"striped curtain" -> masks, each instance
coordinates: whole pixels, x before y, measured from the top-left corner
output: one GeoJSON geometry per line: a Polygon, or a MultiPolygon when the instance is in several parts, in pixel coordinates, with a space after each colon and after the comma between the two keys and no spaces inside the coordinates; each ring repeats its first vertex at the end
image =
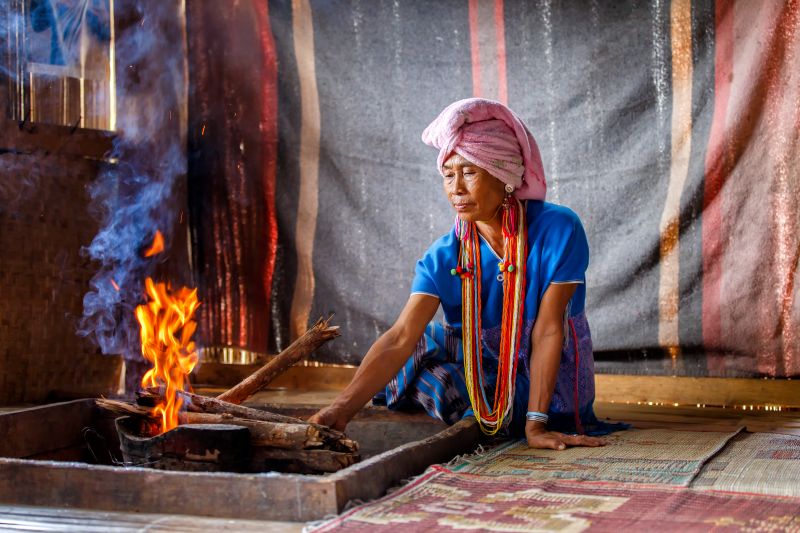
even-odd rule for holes
{"type": "Polygon", "coordinates": [[[189,92],[188,185],[193,266],[202,303],[199,309],[199,341],[205,359],[233,363],[252,362],[270,350],[272,289],[277,249],[277,230],[275,202],[277,147],[277,69],[274,43],[265,2],[187,2],[189,92]]]}
{"type": "MultiPolygon", "coordinates": [[[[190,41],[225,42],[224,74],[195,89],[212,94],[211,86],[229,86],[200,113],[226,115],[228,136],[248,128],[259,151],[241,155],[244,186],[228,189],[227,219],[211,210],[203,224],[210,229],[197,245],[229,255],[216,263],[213,289],[226,313],[273,325],[268,340],[245,328],[220,340],[260,349],[269,342],[281,348],[318,316],[334,312],[344,334],[318,356],[330,362],[358,362],[375,338],[392,323],[406,299],[416,259],[453,221],[435,167],[436,153],[418,140],[423,127],[449,102],[472,95],[502,100],[521,115],[539,141],[548,180],[548,199],[576,210],[585,224],[591,247],[587,306],[600,371],[721,376],[800,376],[800,301],[796,282],[800,247],[800,25],[797,0],[681,0],[556,2],[548,0],[276,0],[252,1],[217,10],[218,25],[199,38],[190,22],[190,41]],[[248,215],[263,238],[237,244],[221,240],[211,227],[232,228],[235,217],[248,215]],[[252,185],[265,200],[245,213],[235,208],[252,185]],[[248,92],[249,103],[235,119],[229,115],[237,92],[248,92]],[[259,288],[252,300],[235,292],[236,282],[259,288]],[[250,262],[248,247],[255,246],[261,256],[250,262]],[[250,47],[235,45],[250,34],[250,47]],[[250,13],[235,21],[231,11],[250,13]]],[[[237,141],[205,141],[203,151],[236,149],[237,141]]],[[[233,162],[212,178],[235,183],[233,162]]],[[[219,336],[223,323],[210,320],[204,324],[219,336]]]]}

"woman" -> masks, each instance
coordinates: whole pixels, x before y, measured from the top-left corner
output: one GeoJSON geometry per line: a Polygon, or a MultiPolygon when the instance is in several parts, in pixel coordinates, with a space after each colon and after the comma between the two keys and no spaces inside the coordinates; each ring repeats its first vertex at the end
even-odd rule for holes
{"type": "Polygon", "coordinates": [[[588,262],[588,245],[581,222],[572,210],[544,202],[546,186],[540,154],[534,138],[520,120],[506,105],[475,97],[450,104],[423,132],[423,141],[439,150],[438,164],[446,194],[457,215],[454,229],[433,243],[417,265],[410,298],[393,326],[371,346],[350,384],[334,402],[313,416],[311,420],[341,430],[372,396],[392,409],[420,405],[432,416],[450,423],[474,415],[484,432],[492,434],[502,430],[516,437],[524,434],[530,447],[560,449],[570,446],[600,446],[605,442],[596,437],[627,426],[600,423],[593,414],[594,384],[591,337],[584,310],[585,290],[584,275],[588,262]],[[428,325],[441,304],[446,323],[428,325]]]}

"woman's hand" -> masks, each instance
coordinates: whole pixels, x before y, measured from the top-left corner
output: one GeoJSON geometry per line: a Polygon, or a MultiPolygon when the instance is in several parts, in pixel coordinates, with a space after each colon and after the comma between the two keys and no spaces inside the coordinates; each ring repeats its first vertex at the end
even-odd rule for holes
{"type": "Polygon", "coordinates": [[[350,419],[350,417],[340,409],[333,404],[322,409],[308,419],[308,422],[323,425],[339,431],[344,431],[346,426],[350,419]]]}
{"type": "Polygon", "coordinates": [[[582,435],[568,435],[558,432],[548,431],[543,424],[529,421],[526,425],[525,433],[528,445],[532,448],[562,450],[569,446],[581,446],[594,447],[603,446],[607,443],[604,439],[582,435]]]}
{"type": "Polygon", "coordinates": [[[434,316],[439,306],[439,298],[425,294],[412,294],[394,325],[386,332],[378,338],[368,351],[350,383],[331,405],[322,409],[311,417],[309,421],[343,431],[349,420],[365,406],[376,393],[385,388],[387,383],[398,373],[408,359],[425,330],[426,325],[434,316]]]}

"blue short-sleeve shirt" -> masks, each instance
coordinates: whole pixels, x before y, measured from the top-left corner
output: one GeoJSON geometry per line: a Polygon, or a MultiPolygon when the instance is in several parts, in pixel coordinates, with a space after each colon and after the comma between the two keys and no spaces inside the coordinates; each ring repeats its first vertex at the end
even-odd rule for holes
{"type": "MultiPolygon", "coordinates": [[[[524,320],[528,328],[534,322],[544,293],[551,283],[578,283],[577,288],[570,301],[570,316],[576,316],[584,310],[585,300],[585,274],[589,258],[589,248],[584,229],[577,215],[568,208],[545,202],[529,200],[526,204],[528,235],[528,250],[526,292],[524,320]]],[[[436,240],[417,263],[411,292],[433,295],[440,299],[446,322],[460,333],[461,325],[461,279],[451,274],[451,269],[456,267],[460,245],[453,229],[449,233],[436,240]]],[[[482,324],[485,330],[500,326],[502,314],[503,284],[498,265],[502,259],[482,237],[480,251],[481,256],[482,324]]]]}

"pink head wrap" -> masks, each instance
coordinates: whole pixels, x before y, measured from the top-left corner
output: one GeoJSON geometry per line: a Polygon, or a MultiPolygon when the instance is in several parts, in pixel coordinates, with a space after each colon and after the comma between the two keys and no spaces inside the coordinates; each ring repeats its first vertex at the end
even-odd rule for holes
{"type": "Polygon", "coordinates": [[[446,159],[454,152],[482,168],[501,181],[514,187],[516,197],[521,200],[528,199],[544,200],[546,193],[546,184],[540,152],[534,138],[517,115],[502,103],[480,98],[470,98],[451,103],[422,133],[423,142],[439,150],[437,162],[441,174],[446,159]]]}

